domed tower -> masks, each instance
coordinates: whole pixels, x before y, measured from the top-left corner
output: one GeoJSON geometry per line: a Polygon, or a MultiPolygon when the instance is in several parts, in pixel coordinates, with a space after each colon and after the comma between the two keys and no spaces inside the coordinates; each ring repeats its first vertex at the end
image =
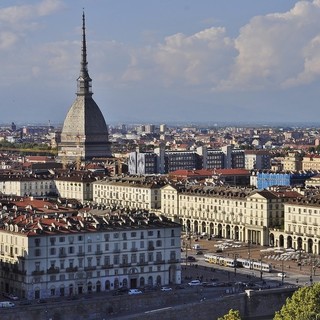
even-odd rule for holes
{"type": "Polygon", "coordinates": [[[111,144],[108,140],[108,129],[103,114],[92,97],[91,84],[92,80],[89,75],[87,65],[86,39],[85,30],[85,16],[83,12],[82,19],[82,44],[81,65],[80,74],[77,80],[77,95],[75,100],[68,112],[64,122],[61,134],[61,141],[58,146],[58,158],[69,162],[76,161],[80,159],[85,160],[89,160],[95,157],[111,157],[111,144]]]}

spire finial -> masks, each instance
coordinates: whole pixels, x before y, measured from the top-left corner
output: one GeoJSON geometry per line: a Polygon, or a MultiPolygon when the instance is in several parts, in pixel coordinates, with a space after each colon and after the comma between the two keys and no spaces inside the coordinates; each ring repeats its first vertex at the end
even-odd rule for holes
{"type": "Polygon", "coordinates": [[[84,9],[83,7],[82,20],[82,43],[81,62],[80,75],[77,81],[78,81],[78,86],[77,95],[85,95],[89,94],[92,95],[91,86],[91,82],[92,80],[89,75],[87,64],[88,66],[87,57],[86,41],[85,26],[85,14],[84,9]]]}

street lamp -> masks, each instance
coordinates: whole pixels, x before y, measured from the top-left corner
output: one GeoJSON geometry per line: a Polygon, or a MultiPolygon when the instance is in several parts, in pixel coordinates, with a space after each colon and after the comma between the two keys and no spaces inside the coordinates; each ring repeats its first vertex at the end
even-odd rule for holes
{"type": "Polygon", "coordinates": [[[234,256],[234,275],[236,278],[236,272],[237,264],[237,260],[238,254],[235,253],[234,256]]]}
{"type": "Polygon", "coordinates": [[[262,254],[260,254],[260,279],[262,280],[263,275],[262,262],[262,254]]]}

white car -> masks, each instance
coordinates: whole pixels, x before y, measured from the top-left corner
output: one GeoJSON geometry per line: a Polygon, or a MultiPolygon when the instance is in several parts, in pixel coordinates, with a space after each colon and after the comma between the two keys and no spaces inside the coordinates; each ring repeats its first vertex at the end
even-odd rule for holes
{"type": "Polygon", "coordinates": [[[142,294],[142,291],[141,291],[137,289],[130,289],[128,292],[129,295],[133,295],[142,294]]]}
{"type": "Polygon", "coordinates": [[[201,280],[193,280],[187,284],[190,286],[198,286],[202,284],[200,281],[201,280]]]}
{"type": "Polygon", "coordinates": [[[170,287],[163,287],[162,286],[161,291],[172,291],[172,288],[170,287]]]}
{"type": "Polygon", "coordinates": [[[281,277],[286,278],[286,273],[282,272],[281,272],[277,274],[277,276],[283,278],[281,277]]]}

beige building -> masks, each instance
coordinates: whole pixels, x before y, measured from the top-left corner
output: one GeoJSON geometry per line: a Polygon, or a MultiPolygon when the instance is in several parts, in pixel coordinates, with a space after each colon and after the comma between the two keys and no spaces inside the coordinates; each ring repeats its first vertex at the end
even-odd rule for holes
{"type": "Polygon", "coordinates": [[[302,168],[302,170],[316,170],[320,171],[320,156],[318,155],[310,155],[303,157],[302,168]]]}
{"type": "Polygon", "coordinates": [[[292,171],[294,172],[302,170],[302,159],[301,155],[293,152],[290,152],[282,161],[283,167],[283,171],[292,171]]]}
{"type": "Polygon", "coordinates": [[[205,233],[229,239],[237,240],[262,245],[270,245],[269,232],[269,228],[274,228],[283,229],[284,221],[284,203],[293,197],[297,196],[296,192],[287,193],[281,192],[262,190],[264,191],[254,191],[251,189],[234,189],[222,187],[190,186],[192,187],[167,185],[161,189],[162,212],[174,221],[181,223],[184,231],[194,233],[205,233]]]}
{"type": "Polygon", "coordinates": [[[22,196],[45,196],[51,194],[56,194],[56,187],[52,179],[50,178],[45,179],[36,177],[32,175],[20,175],[22,174],[16,175],[13,174],[11,175],[0,176],[0,191],[2,194],[22,196]]]}
{"type": "Polygon", "coordinates": [[[318,196],[314,197],[302,197],[284,204],[284,215],[285,219],[284,230],[270,230],[270,237],[275,246],[278,246],[286,248],[293,248],[297,250],[301,249],[307,253],[320,254],[320,201],[318,196]]]}
{"type": "Polygon", "coordinates": [[[161,208],[161,197],[160,193],[162,185],[155,182],[148,182],[141,180],[130,180],[121,179],[117,180],[101,180],[93,183],[93,201],[98,204],[109,206],[118,206],[131,209],[134,208],[138,208],[148,210],[156,210],[161,208]]]}
{"type": "Polygon", "coordinates": [[[122,287],[133,288],[158,285],[177,284],[181,283],[181,274],[180,259],[181,255],[180,242],[181,226],[163,217],[159,217],[154,214],[145,212],[131,214],[119,211],[115,212],[111,212],[103,216],[97,216],[86,213],[77,216],[65,217],[48,216],[44,217],[21,213],[17,213],[1,218],[0,239],[0,261],[1,265],[0,286],[2,292],[13,293],[21,298],[34,299],[67,296],[84,293],[108,291],[122,287]]]}
{"type": "Polygon", "coordinates": [[[75,199],[81,202],[92,201],[93,199],[93,185],[92,183],[96,180],[93,175],[85,173],[80,173],[78,174],[72,174],[62,175],[54,178],[54,182],[58,196],[61,197],[71,199],[75,199]]]}

